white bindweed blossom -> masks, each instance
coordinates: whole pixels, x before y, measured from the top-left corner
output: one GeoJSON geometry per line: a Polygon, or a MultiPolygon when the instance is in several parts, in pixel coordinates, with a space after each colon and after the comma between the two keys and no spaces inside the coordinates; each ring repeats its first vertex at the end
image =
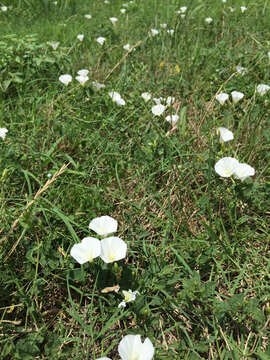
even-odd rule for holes
{"type": "Polygon", "coordinates": [[[205,18],[205,22],[208,24],[212,23],[213,21],[214,20],[210,17],[206,17],[208,18],[205,18]]]}
{"type": "Polygon", "coordinates": [[[123,48],[124,50],[128,51],[132,48],[131,47],[129,43],[123,46],[123,48]]]}
{"type": "Polygon", "coordinates": [[[84,35],[83,34],[79,34],[78,36],[77,34],[77,39],[82,42],[84,38],[84,35]]]}
{"type": "Polygon", "coordinates": [[[59,78],[59,81],[63,83],[63,84],[67,86],[72,80],[72,76],[68,74],[63,74],[65,75],[61,75],[59,78]]]}
{"type": "Polygon", "coordinates": [[[242,13],[243,13],[248,9],[244,6],[241,6],[240,8],[242,13]]]}
{"type": "Polygon", "coordinates": [[[178,122],[179,118],[179,116],[175,114],[174,115],[170,115],[166,116],[165,120],[170,123],[170,124],[174,126],[178,122]]]}
{"type": "Polygon", "coordinates": [[[49,44],[52,46],[53,50],[56,50],[58,47],[60,43],[61,42],[53,42],[49,44]]]}
{"type": "Polygon", "coordinates": [[[90,70],[85,69],[81,69],[83,70],[80,70],[76,73],[80,76],[86,77],[88,75],[89,71],[90,70]]]}
{"type": "Polygon", "coordinates": [[[152,112],[155,116],[159,116],[162,115],[166,108],[167,107],[161,104],[159,104],[152,107],[152,112]]]}
{"type": "Polygon", "coordinates": [[[122,8],[120,10],[121,14],[125,14],[126,13],[126,9],[122,8]]]}
{"type": "Polygon", "coordinates": [[[146,338],[144,342],[142,343],[140,335],[126,335],[120,342],[118,347],[118,351],[120,356],[122,360],[152,360],[154,355],[154,347],[152,343],[149,338],[146,338]]]}
{"type": "Polygon", "coordinates": [[[133,291],[129,289],[128,291],[123,290],[124,299],[120,304],[119,302],[118,308],[125,307],[126,307],[126,303],[130,302],[135,301],[136,297],[136,295],[139,295],[139,292],[138,291],[134,291],[133,293],[133,291]]]}
{"type": "Polygon", "coordinates": [[[222,3],[226,3],[228,1],[226,0],[222,0],[222,3]]]}
{"type": "Polygon", "coordinates": [[[159,31],[156,29],[151,29],[150,34],[151,36],[155,36],[159,34],[159,31]]]}
{"type": "Polygon", "coordinates": [[[175,97],[173,97],[169,96],[168,98],[167,96],[166,102],[167,106],[171,106],[175,101],[175,97]]]}
{"type": "Polygon", "coordinates": [[[86,14],[83,16],[87,19],[92,19],[92,15],[88,14],[86,14]]]}
{"type": "Polygon", "coordinates": [[[185,13],[187,9],[187,6],[180,7],[180,11],[179,9],[180,13],[185,13]]]}
{"type": "Polygon", "coordinates": [[[70,253],[71,255],[78,263],[83,264],[89,261],[91,262],[95,258],[101,255],[101,243],[98,239],[90,237],[86,237],[79,243],[72,246],[70,253]]]}
{"type": "Polygon", "coordinates": [[[89,228],[101,236],[106,236],[117,231],[118,224],[117,220],[116,220],[109,216],[100,216],[102,217],[98,217],[92,220],[89,225],[89,228]]]}
{"type": "Polygon", "coordinates": [[[183,20],[184,19],[186,15],[185,14],[181,14],[180,16],[183,20]]]}
{"type": "Polygon", "coordinates": [[[109,92],[109,96],[111,97],[112,101],[116,103],[119,106],[124,106],[126,103],[124,99],[122,99],[121,95],[117,92],[113,91],[115,92],[109,92]]]}
{"type": "Polygon", "coordinates": [[[141,94],[141,97],[145,100],[143,101],[147,102],[151,99],[152,95],[150,93],[146,92],[145,92],[141,94]]]}
{"type": "Polygon", "coordinates": [[[236,70],[239,74],[244,75],[247,71],[248,70],[244,67],[240,66],[236,66],[236,70]]]}
{"type": "Polygon", "coordinates": [[[251,176],[254,176],[255,172],[255,169],[249,165],[244,163],[239,163],[234,172],[234,176],[242,181],[243,181],[247,178],[251,176]]]}
{"type": "Polygon", "coordinates": [[[8,9],[8,7],[6,6],[1,6],[1,10],[4,12],[6,12],[8,9]]]}
{"type": "Polygon", "coordinates": [[[92,82],[93,88],[94,86],[97,90],[107,87],[105,85],[94,81],[92,81],[92,82]]]}
{"type": "Polygon", "coordinates": [[[158,98],[153,98],[153,100],[157,106],[158,105],[161,104],[161,103],[166,101],[166,99],[162,97],[158,98]]]}
{"type": "Polygon", "coordinates": [[[162,23],[161,25],[160,23],[160,27],[165,29],[166,27],[167,29],[167,24],[166,23],[162,23]]]}
{"type": "Polygon", "coordinates": [[[270,86],[269,86],[265,84],[261,84],[257,86],[256,89],[258,93],[262,96],[266,94],[270,89],[270,86]]]}
{"type": "Polygon", "coordinates": [[[76,79],[83,87],[88,80],[89,80],[88,76],[86,76],[78,75],[77,77],[76,75],[76,79]]]}
{"type": "Polygon", "coordinates": [[[174,30],[173,29],[169,29],[168,31],[167,29],[167,33],[172,36],[174,34],[174,30]]]}
{"type": "Polygon", "coordinates": [[[114,17],[110,17],[109,19],[112,23],[114,26],[118,20],[118,18],[114,17]]]}
{"type": "Polygon", "coordinates": [[[101,45],[103,45],[106,40],[107,39],[103,37],[99,37],[95,40],[101,45]]]}
{"type": "Polygon", "coordinates": [[[241,92],[236,91],[232,91],[231,94],[233,103],[235,104],[239,102],[244,96],[245,95],[241,92]]]}
{"type": "Polygon", "coordinates": [[[110,4],[110,1],[108,0],[104,0],[104,4],[110,4]]]}
{"type": "Polygon", "coordinates": [[[229,99],[229,95],[226,93],[221,93],[217,95],[215,96],[217,97],[215,97],[218,102],[222,105],[224,105],[225,102],[229,99]]]}
{"type": "Polygon", "coordinates": [[[109,237],[102,240],[101,241],[101,252],[100,256],[102,260],[106,263],[111,263],[122,259],[126,257],[127,250],[127,246],[125,242],[121,239],[117,237],[109,237]]]}
{"type": "Polygon", "coordinates": [[[225,157],[221,159],[215,164],[215,169],[216,173],[222,177],[229,177],[234,174],[235,170],[237,167],[239,163],[237,159],[230,157],[225,157]]]}
{"type": "Polygon", "coordinates": [[[0,128],[0,138],[2,138],[4,140],[8,131],[6,128],[0,128]]]}
{"type": "Polygon", "coordinates": [[[218,127],[216,132],[218,136],[219,135],[220,139],[219,137],[219,142],[221,143],[233,140],[234,138],[234,136],[232,132],[226,128],[222,127],[218,127]]]}

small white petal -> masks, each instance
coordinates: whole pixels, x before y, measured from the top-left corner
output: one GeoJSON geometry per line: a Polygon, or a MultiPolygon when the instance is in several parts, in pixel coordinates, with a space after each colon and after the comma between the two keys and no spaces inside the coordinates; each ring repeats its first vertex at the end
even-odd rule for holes
{"type": "Polygon", "coordinates": [[[56,50],[58,47],[60,43],[61,42],[52,42],[50,45],[52,46],[53,50],[56,50]]]}
{"type": "Polygon", "coordinates": [[[84,35],[83,34],[79,34],[78,36],[77,34],[77,38],[79,41],[83,41],[84,37],[84,35]]]}
{"type": "Polygon", "coordinates": [[[84,69],[80,70],[77,72],[78,75],[83,76],[87,76],[89,72],[88,70],[84,69]]]}
{"type": "Polygon", "coordinates": [[[225,157],[221,159],[215,164],[215,170],[217,173],[219,175],[223,177],[230,177],[234,172],[239,163],[237,159],[230,157],[225,157]]]}
{"type": "Polygon", "coordinates": [[[210,17],[209,17],[205,19],[205,22],[209,24],[213,22],[213,19],[210,17]]]}
{"type": "Polygon", "coordinates": [[[106,40],[107,39],[103,37],[99,37],[95,40],[101,45],[103,45],[106,40]]]}
{"type": "Polygon", "coordinates": [[[129,51],[131,48],[131,47],[129,43],[123,46],[124,51],[125,50],[129,51]]]}
{"type": "Polygon", "coordinates": [[[243,13],[248,9],[244,6],[241,6],[240,8],[242,13],[243,13]]]}
{"type": "Polygon", "coordinates": [[[150,35],[154,36],[158,35],[159,31],[156,29],[151,29],[150,35]]]}
{"type": "Polygon", "coordinates": [[[172,29],[168,30],[167,29],[167,33],[170,35],[173,35],[174,34],[174,30],[172,29]]]}
{"type": "Polygon", "coordinates": [[[179,120],[179,116],[175,114],[176,115],[170,115],[166,116],[165,120],[170,123],[170,124],[174,126],[178,121],[179,120]]]}
{"type": "Polygon", "coordinates": [[[256,88],[258,93],[262,96],[266,94],[270,89],[270,86],[269,86],[265,84],[261,84],[256,87],[258,88],[256,88]]]}
{"type": "Polygon", "coordinates": [[[102,236],[106,236],[117,231],[118,224],[117,220],[116,220],[109,216],[102,216],[94,219],[90,222],[89,227],[91,230],[95,231],[98,235],[102,236]]]}
{"type": "Polygon", "coordinates": [[[229,95],[226,93],[221,93],[217,95],[216,94],[216,99],[221,105],[225,105],[223,104],[229,99],[229,95]]]}
{"type": "Polygon", "coordinates": [[[122,8],[121,10],[120,8],[120,12],[123,14],[127,13],[126,12],[126,9],[122,8]]]}
{"type": "Polygon", "coordinates": [[[123,301],[119,303],[118,308],[125,307],[126,307],[126,301],[123,301]]]}
{"type": "Polygon", "coordinates": [[[91,261],[95,258],[101,255],[101,243],[98,239],[90,237],[86,237],[79,243],[72,246],[70,254],[78,263],[83,264],[89,261],[91,261]]]}
{"type": "Polygon", "coordinates": [[[111,24],[115,24],[118,20],[118,18],[114,17],[112,17],[108,19],[113,23],[111,24]]]}
{"type": "Polygon", "coordinates": [[[161,26],[159,27],[163,28],[167,28],[167,24],[165,23],[159,25],[161,26]]]}
{"type": "Polygon", "coordinates": [[[78,75],[80,76],[76,76],[76,79],[83,87],[88,80],[89,80],[88,76],[82,76],[78,75]]]}
{"type": "Polygon", "coordinates": [[[122,259],[126,257],[127,247],[126,243],[121,239],[117,237],[109,237],[102,240],[101,241],[101,254],[100,256],[105,263],[111,263],[122,259]]]}
{"type": "Polygon", "coordinates": [[[94,86],[97,90],[107,87],[105,85],[94,81],[92,81],[92,82],[93,88],[94,86]]]}
{"type": "Polygon", "coordinates": [[[86,14],[83,16],[87,19],[92,19],[92,15],[88,14],[86,14]]]}
{"type": "Polygon", "coordinates": [[[236,91],[232,91],[231,93],[233,102],[235,104],[239,102],[244,96],[245,95],[241,92],[236,91]]]}
{"type": "Polygon", "coordinates": [[[232,132],[226,128],[222,127],[218,127],[217,130],[217,135],[221,136],[220,137],[219,142],[220,140],[220,143],[226,142],[234,139],[234,136],[232,132]]]}
{"type": "Polygon", "coordinates": [[[161,104],[158,105],[156,105],[152,107],[152,112],[155,116],[159,116],[162,115],[166,108],[167,107],[161,104]]]}
{"type": "Polygon", "coordinates": [[[63,83],[64,85],[68,85],[72,80],[72,76],[68,74],[63,74],[65,75],[61,75],[59,78],[59,81],[63,83]]]}
{"type": "Polygon", "coordinates": [[[239,163],[236,168],[234,172],[234,176],[242,181],[243,181],[250,176],[253,176],[255,173],[255,169],[249,165],[244,163],[239,163]]]}
{"type": "Polygon", "coordinates": [[[6,128],[0,128],[0,138],[2,138],[4,140],[8,131],[6,128]]]}
{"type": "Polygon", "coordinates": [[[173,97],[169,96],[168,98],[167,96],[166,103],[169,107],[170,106],[175,102],[175,97],[173,97]]]}
{"type": "Polygon", "coordinates": [[[149,93],[145,92],[141,94],[141,97],[145,100],[143,101],[147,102],[151,99],[152,95],[149,93]]]}

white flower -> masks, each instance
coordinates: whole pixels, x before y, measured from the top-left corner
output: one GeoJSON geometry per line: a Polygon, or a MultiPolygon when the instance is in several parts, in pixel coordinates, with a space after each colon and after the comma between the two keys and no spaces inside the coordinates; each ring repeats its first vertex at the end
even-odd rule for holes
{"type": "Polygon", "coordinates": [[[235,8],[229,7],[230,11],[233,12],[235,11],[235,8]]]}
{"type": "Polygon", "coordinates": [[[86,14],[83,16],[87,19],[92,19],[92,15],[88,14],[86,14]]]}
{"type": "Polygon", "coordinates": [[[109,92],[109,96],[111,97],[112,101],[116,103],[118,106],[122,106],[126,104],[124,99],[122,99],[121,95],[117,92],[109,92]]]}
{"type": "Polygon", "coordinates": [[[270,86],[263,84],[261,84],[256,87],[258,88],[256,88],[258,93],[262,96],[266,94],[266,91],[267,93],[270,89],[270,86]]]}
{"type": "Polygon", "coordinates": [[[107,39],[103,37],[99,37],[95,40],[101,45],[103,45],[103,44],[106,40],[107,39]]]}
{"type": "Polygon", "coordinates": [[[152,107],[152,112],[155,116],[159,116],[162,115],[166,108],[167,107],[161,104],[159,104],[152,107]]]}
{"type": "Polygon", "coordinates": [[[65,75],[61,75],[59,78],[59,81],[63,83],[63,84],[67,86],[72,80],[72,76],[68,74],[63,74],[65,75]]]}
{"type": "Polygon", "coordinates": [[[150,35],[154,36],[158,35],[159,31],[156,29],[151,29],[150,35]]]}
{"type": "Polygon", "coordinates": [[[167,96],[166,103],[169,107],[170,106],[175,102],[175,97],[173,97],[169,96],[168,98],[167,96]]]}
{"type": "Polygon", "coordinates": [[[105,5],[106,4],[109,4],[111,2],[108,0],[104,0],[105,5]]]}
{"type": "Polygon", "coordinates": [[[226,3],[228,1],[226,0],[222,0],[223,3],[226,3]]]}
{"type": "Polygon", "coordinates": [[[235,104],[239,102],[244,96],[244,94],[240,92],[236,91],[232,91],[231,94],[233,103],[235,104]]]}
{"type": "Polygon", "coordinates": [[[79,41],[83,41],[84,37],[84,35],[83,34],[79,34],[78,36],[77,34],[77,38],[79,41]]]}
{"type": "Polygon", "coordinates": [[[124,51],[125,50],[129,51],[131,48],[129,43],[123,46],[124,51]]]}
{"type": "Polygon", "coordinates": [[[244,181],[247,177],[252,176],[255,174],[255,169],[249,165],[244,163],[239,163],[234,172],[234,176],[242,181],[244,181]]]}
{"type": "Polygon", "coordinates": [[[61,42],[52,42],[50,45],[52,46],[53,50],[56,50],[58,47],[60,43],[61,42]]]}
{"type": "Polygon", "coordinates": [[[166,27],[167,29],[167,24],[165,23],[161,24],[160,23],[160,27],[165,29],[166,27]]]}
{"type": "Polygon", "coordinates": [[[141,94],[141,97],[145,100],[143,101],[147,102],[151,99],[152,95],[150,93],[146,92],[145,92],[141,94]]]}
{"type": "Polygon", "coordinates": [[[8,131],[6,128],[0,128],[0,138],[2,138],[4,140],[8,131]]]}
{"type": "Polygon", "coordinates": [[[129,289],[128,291],[123,290],[122,292],[123,292],[124,297],[124,301],[121,302],[118,306],[118,308],[125,307],[126,307],[126,303],[130,302],[135,301],[136,297],[136,295],[139,295],[139,292],[138,291],[134,291],[133,293],[133,291],[129,289]]]}
{"type": "Polygon", "coordinates": [[[101,241],[101,252],[100,256],[105,263],[111,263],[122,259],[126,257],[127,247],[126,243],[121,239],[117,237],[109,237],[102,240],[101,241]]]}
{"type": "Polygon", "coordinates": [[[123,14],[127,13],[126,12],[126,9],[122,8],[121,10],[120,8],[120,12],[123,14]]]}
{"type": "Polygon", "coordinates": [[[226,128],[222,127],[218,127],[217,130],[217,135],[221,136],[220,137],[219,139],[220,143],[226,142],[234,139],[234,136],[232,132],[226,128]]]}
{"type": "Polygon", "coordinates": [[[6,12],[8,9],[8,7],[6,6],[1,6],[1,10],[4,12],[6,12]]]}
{"type": "Polygon", "coordinates": [[[217,173],[219,175],[223,177],[230,177],[233,173],[234,175],[235,170],[237,167],[239,163],[237,159],[230,157],[225,157],[221,159],[215,164],[215,170],[217,173]]]}
{"type": "Polygon", "coordinates": [[[187,6],[182,6],[184,7],[181,7],[179,11],[181,12],[179,13],[185,13],[187,9],[187,6]]]}
{"type": "Polygon", "coordinates": [[[114,26],[118,20],[118,18],[114,17],[110,17],[109,19],[112,23],[114,26]]]}
{"type": "Polygon", "coordinates": [[[145,339],[144,343],[141,342],[141,336],[139,335],[126,335],[120,342],[118,347],[118,351],[120,356],[122,360],[152,360],[154,355],[154,347],[152,343],[149,338],[145,339]]]}
{"type": "Polygon", "coordinates": [[[181,14],[180,16],[183,20],[185,18],[185,14],[181,14]]]}
{"type": "Polygon", "coordinates": [[[102,236],[106,236],[117,231],[118,224],[117,220],[116,220],[109,216],[102,216],[94,219],[90,222],[89,227],[91,230],[95,231],[98,235],[102,236]]]}
{"type": "Polygon", "coordinates": [[[167,29],[167,33],[170,35],[173,35],[174,34],[174,30],[172,29],[168,30],[167,29]]]}
{"type": "Polygon", "coordinates": [[[80,70],[76,73],[79,75],[85,77],[88,75],[89,71],[87,69],[84,69],[80,70]]]}
{"type": "Polygon", "coordinates": [[[101,255],[101,243],[98,239],[90,237],[86,237],[79,243],[72,246],[70,254],[78,263],[83,264],[89,261],[93,261],[93,259],[101,255]]]}
{"type": "Polygon", "coordinates": [[[223,104],[229,99],[229,95],[225,93],[221,93],[217,95],[216,94],[216,99],[221,105],[225,105],[223,104]]]}
{"type": "Polygon", "coordinates": [[[76,80],[83,86],[85,85],[86,81],[90,80],[89,79],[88,76],[84,76],[81,75],[77,76],[76,75],[76,80]]]}
{"type": "Polygon", "coordinates": [[[179,120],[179,116],[175,114],[176,115],[170,115],[166,116],[165,120],[170,123],[170,124],[174,126],[177,122],[179,120]]]}
{"type": "Polygon", "coordinates": [[[236,71],[242,75],[244,75],[247,71],[247,69],[241,66],[236,66],[236,71]]]}
{"type": "Polygon", "coordinates": [[[92,82],[93,88],[94,86],[97,90],[107,87],[105,85],[94,81],[92,81],[92,82]]]}
{"type": "Polygon", "coordinates": [[[211,17],[207,17],[206,19],[205,17],[205,22],[209,24],[212,23],[213,19],[211,17]]]}
{"type": "Polygon", "coordinates": [[[243,13],[248,9],[244,6],[241,6],[240,8],[242,13],[243,13]]]}
{"type": "Polygon", "coordinates": [[[166,99],[162,97],[158,98],[153,98],[153,100],[157,106],[158,105],[162,103],[160,102],[165,102],[166,99]]]}

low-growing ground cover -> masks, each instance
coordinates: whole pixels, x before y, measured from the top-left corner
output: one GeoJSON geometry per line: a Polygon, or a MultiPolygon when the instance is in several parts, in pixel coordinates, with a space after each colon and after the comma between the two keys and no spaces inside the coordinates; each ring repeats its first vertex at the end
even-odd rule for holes
{"type": "Polygon", "coordinates": [[[1,227],[0,346],[2,359],[96,359],[107,356],[112,359],[152,360],[152,348],[148,339],[142,349],[137,337],[132,339],[143,353],[123,356],[126,335],[141,335],[142,339],[149,338],[155,349],[154,359],[270,359],[269,333],[270,320],[269,200],[270,192],[269,151],[270,41],[269,37],[270,7],[268,1],[232,1],[135,0],[124,3],[118,0],[57,0],[7,0],[0,10],[0,137],[1,227]],[[88,225],[92,220],[102,216],[109,216],[118,221],[108,220],[108,225],[88,225]],[[109,237],[120,238],[112,250],[109,237]],[[90,249],[89,237],[97,238],[90,249]]]}

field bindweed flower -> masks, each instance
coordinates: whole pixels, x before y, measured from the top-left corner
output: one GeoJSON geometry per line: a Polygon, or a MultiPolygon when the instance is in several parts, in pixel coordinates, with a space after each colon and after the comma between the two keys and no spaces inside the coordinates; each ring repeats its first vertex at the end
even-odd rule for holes
{"type": "Polygon", "coordinates": [[[205,18],[205,22],[208,24],[212,23],[213,21],[214,20],[210,17],[206,17],[208,18],[205,18]]]}
{"type": "Polygon", "coordinates": [[[169,29],[168,31],[167,29],[167,33],[172,36],[174,34],[174,30],[173,29],[169,29]]]}
{"type": "Polygon", "coordinates": [[[138,291],[134,291],[133,293],[133,291],[129,289],[128,291],[123,290],[124,299],[120,304],[119,302],[118,308],[125,307],[126,307],[126,303],[130,302],[135,301],[136,297],[136,295],[139,295],[139,292],[138,291]]]}
{"type": "Polygon", "coordinates": [[[105,85],[94,81],[92,81],[92,86],[98,90],[107,87],[105,85]]]}
{"type": "Polygon", "coordinates": [[[166,27],[167,29],[167,24],[166,23],[162,23],[161,25],[160,23],[160,27],[165,29],[166,27]]]}
{"type": "Polygon", "coordinates": [[[4,140],[8,131],[6,128],[0,128],[0,138],[2,138],[4,140]]]}
{"type": "Polygon", "coordinates": [[[121,95],[117,92],[109,92],[109,96],[111,97],[112,101],[116,103],[119,106],[124,106],[126,103],[124,99],[122,99],[121,95]]]}
{"type": "Polygon", "coordinates": [[[108,0],[104,0],[105,5],[106,4],[110,4],[110,1],[108,0]]]}
{"type": "Polygon", "coordinates": [[[100,240],[97,239],[92,237],[85,237],[80,243],[73,245],[70,252],[71,256],[80,264],[83,264],[89,261],[91,262],[95,258],[101,255],[101,244],[100,240]]]}
{"type": "Polygon", "coordinates": [[[112,23],[114,26],[118,20],[118,18],[114,17],[110,17],[109,19],[112,23]]]}
{"type": "Polygon", "coordinates": [[[171,124],[172,126],[176,125],[177,121],[178,123],[179,117],[179,116],[175,114],[174,115],[170,115],[166,116],[165,120],[171,124]]]}
{"type": "Polygon", "coordinates": [[[153,98],[153,100],[157,106],[158,105],[161,104],[161,103],[166,101],[166,99],[162,97],[158,98],[153,98]]]}
{"type": "Polygon", "coordinates": [[[100,256],[102,260],[106,263],[111,263],[122,259],[126,257],[127,250],[127,246],[125,242],[121,239],[117,237],[107,237],[109,238],[102,239],[101,242],[101,252],[100,256]]]}
{"type": "Polygon", "coordinates": [[[72,76],[68,74],[63,74],[65,75],[61,75],[59,78],[60,83],[61,81],[66,87],[72,80],[72,76]]]}
{"type": "Polygon", "coordinates": [[[215,97],[218,102],[222,105],[224,105],[225,102],[229,99],[229,95],[226,93],[221,93],[217,95],[215,96],[217,97],[215,97]]]}
{"type": "Polygon", "coordinates": [[[125,14],[126,13],[126,9],[122,8],[120,10],[121,14],[125,14]]]}
{"type": "Polygon", "coordinates": [[[216,173],[222,177],[229,177],[234,174],[235,170],[237,167],[239,163],[237,159],[230,157],[225,157],[221,159],[215,164],[215,169],[216,173]]]}
{"type": "Polygon", "coordinates": [[[168,98],[167,96],[166,102],[167,106],[171,106],[175,101],[175,97],[173,97],[169,96],[168,98]]]}
{"type": "Polygon", "coordinates": [[[179,13],[183,13],[182,14],[186,12],[187,8],[187,6],[182,6],[184,7],[180,7],[179,13]]]}
{"type": "Polygon", "coordinates": [[[161,104],[157,104],[159,105],[156,105],[152,107],[152,111],[153,115],[157,116],[161,116],[165,110],[166,108],[167,107],[161,104]]]}
{"type": "Polygon", "coordinates": [[[4,12],[6,12],[8,9],[8,7],[6,6],[1,6],[1,10],[4,12]]]}
{"type": "Polygon", "coordinates": [[[88,75],[89,71],[90,70],[84,69],[80,70],[76,73],[80,76],[83,76],[84,77],[88,75]]]}
{"type": "Polygon", "coordinates": [[[78,36],[77,34],[77,39],[82,42],[84,38],[84,35],[83,34],[79,34],[78,36]]]}
{"type": "Polygon", "coordinates": [[[234,136],[232,132],[226,128],[222,127],[218,127],[216,132],[218,133],[216,134],[220,136],[219,141],[221,143],[233,140],[234,138],[234,136]]]}
{"type": "Polygon", "coordinates": [[[131,47],[129,43],[123,46],[123,48],[124,50],[128,51],[132,48],[131,47]]]}
{"type": "Polygon", "coordinates": [[[142,343],[141,339],[141,335],[126,335],[120,342],[118,347],[118,351],[120,356],[122,360],[152,360],[154,355],[154,347],[152,343],[149,338],[146,338],[144,342],[142,343]]]}
{"type": "Polygon", "coordinates": [[[180,16],[183,20],[184,19],[186,15],[185,14],[181,14],[180,16]]]}
{"type": "Polygon", "coordinates": [[[240,8],[242,13],[243,13],[248,9],[244,6],[241,6],[240,8]]]}
{"type": "Polygon", "coordinates": [[[83,16],[87,19],[92,19],[92,15],[88,14],[86,14],[83,16]]]}
{"type": "Polygon", "coordinates": [[[107,39],[103,37],[99,37],[95,40],[101,45],[103,45],[106,40],[107,39]]]}
{"type": "Polygon", "coordinates": [[[156,29],[151,29],[150,34],[150,35],[154,37],[155,36],[159,34],[159,31],[156,29]]]}
{"type": "Polygon", "coordinates": [[[88,80],[89,80],[88,76],[86,76],[78,75],[77,77],[76,75],[76,79],[83,87],[88,80]]]}
{"type": "Polygon", "coordinates": [[[233,103],[235,104],[239,102],[244,96],[245,95],[241,92],[236,91],[232,91],[231,94],[233,103]]]}
{"type": "Polygon", "coordinates": [[[244,163],[239,163],[234,172],[234,176],[242,181],[243,181],[247,178],[251,176],[254,176],[255,172],[255,169],[249,165],[244,163]]]}
{"type": "Polygon", "coordinates": [[[89,228],[101,236],[106,236],[117,231],[118,224],[117,220],[116,220],[109,216],[100,216],[102,217],[98,217],[92,220],[89,225],[89,228]]]}
{"type": "Polygon", "coordinates": [[[61,42],[53,42],[49,44],[52,46],[53,50],[56,50],[58,47],[60,43],[61,42]]]}
{"type": "Polygon", "coordinates": [[[269,86],[265,84],[261,84],[257,86],[256,89],[258,93],[262,96],[266,94],[270,89],[270,86],[269,86]]]}
{"type": "Polygon", "coordinates": [[[145,100],[143,101],[147,102],[151,99],[152,95],[150,93],[146,92],[145,92],[141,94],[141,97],[145,100]]]}

